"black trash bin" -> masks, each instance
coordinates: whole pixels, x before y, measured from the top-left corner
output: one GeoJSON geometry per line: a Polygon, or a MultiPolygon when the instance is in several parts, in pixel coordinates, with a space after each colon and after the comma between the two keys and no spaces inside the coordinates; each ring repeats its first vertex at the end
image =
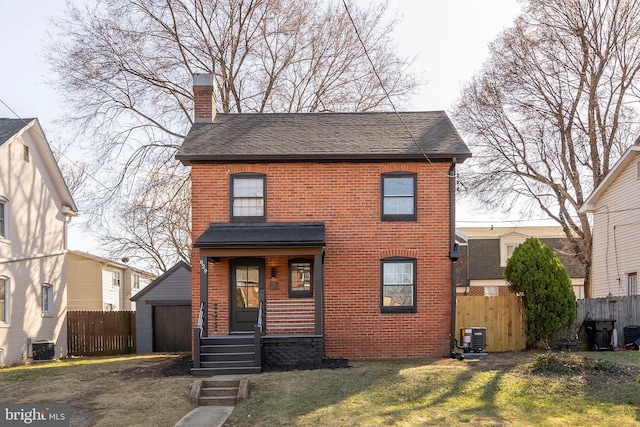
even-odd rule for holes
{"type": "Polygon", "coordinates": [[[612,333],[615,327],[615,320],[611,319],[586,319],[584,322],[584,326],[586,330],[588,341],[588,348],[593,351],[604,350],[613,350],[612,339],[612,333]]]}
{"type": "Polygon", "coordinates": [[[624,332],[624,344],[626,348],[634,349],[638,349],[639,346],[637,342],[640,340],[640,326],[636,325],[630,325],[623,328],[624,332]]]}

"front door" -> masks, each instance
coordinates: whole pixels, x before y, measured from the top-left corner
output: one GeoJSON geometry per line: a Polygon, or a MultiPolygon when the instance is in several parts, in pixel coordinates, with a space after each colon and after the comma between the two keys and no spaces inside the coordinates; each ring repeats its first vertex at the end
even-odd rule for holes
{"type": "Polygon", "coordinates": [[[265,290],[265,263],[263,259],[239,259],[231,261],[230,300],[231,314],[230,329],[231,332],[253,332],[254,327],[257,323],[258,317],[260,297],[260,290],[265,290]]]}

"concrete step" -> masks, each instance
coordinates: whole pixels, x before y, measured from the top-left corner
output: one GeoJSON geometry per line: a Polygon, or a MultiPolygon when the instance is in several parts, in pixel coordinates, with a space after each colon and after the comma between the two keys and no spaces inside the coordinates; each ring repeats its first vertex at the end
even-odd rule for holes
{"type": "Polygon", "coordinates": [[[200,397],[237,397],[238,387],[236,384],[236,387],[201,387],[200,397]]]}
{"type": "Polygon", "coordinates": [[[198,400],[198,406],[235,406],[237,403],[237,397],[204,397],[200,396],[198,400]]]}

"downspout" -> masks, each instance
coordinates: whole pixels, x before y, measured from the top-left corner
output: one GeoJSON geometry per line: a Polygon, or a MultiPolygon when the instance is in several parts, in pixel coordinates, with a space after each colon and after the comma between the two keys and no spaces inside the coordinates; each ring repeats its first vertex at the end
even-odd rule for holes
{"type": "Polygon", "coordinates": [[[456,159],[454,156],[449,171],[449,193],[450,215],[449,224],[450,222],[450,248],[449,257],[451,261],[451,288],[452,292],[451,303],[451,320],[450,343],[450,353],[451,357],[456,357],[455,335],[456,313],[456,281],[457,283],[456,272],[457,260],[459,259],[460,255],[459,247],[455,240],[456,236],[455,213],[456,173],[455,168],[456,163],[456,159]]]}

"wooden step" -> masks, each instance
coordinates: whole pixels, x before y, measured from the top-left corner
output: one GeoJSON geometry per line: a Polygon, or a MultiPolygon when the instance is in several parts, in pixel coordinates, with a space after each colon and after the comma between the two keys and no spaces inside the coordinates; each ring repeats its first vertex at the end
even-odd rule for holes
{"type": "Polygon", "coordinates": [[[223,367],[207,368],[202,367],[200,368],[191,368],[191,374],[195,376],[202,377],[207,377],[219,375],[230,375],[253,374],[257,374],[261,373],[261,367],[251,366],[245,366],[241,367],[229,367],[221,368],[223,367]]]}

